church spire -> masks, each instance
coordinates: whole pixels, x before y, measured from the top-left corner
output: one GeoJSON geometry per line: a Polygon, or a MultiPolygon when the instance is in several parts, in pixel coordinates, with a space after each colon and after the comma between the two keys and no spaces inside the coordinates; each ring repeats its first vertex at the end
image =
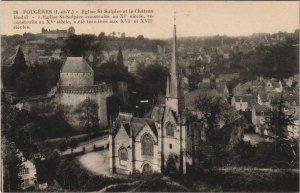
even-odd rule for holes
{"type": "Polygon", "coordinates": [[[170,68],[170,73],[167,79],[166,101],[166,107],[177,113],[181,113],[184,108],[183,91],[182,89],[181,76],[179,75],[177,63],[177,44],[176,29],[176,25],[175,23],[176,19],[174,15],[173,39],[172,37],[172,60],[170,68]]]}
{"type": "Polygon", "coordinates": [[[169,96],[175,98],[179,98],[180,96],[180,82],[178,74],[177,59],[177,46],[176,27],[176,23],[175,25],[176,19],[174,15],[174,26],[173,30],[172,47],[172,60],[170,70],[169,85],[168,86],[169,91],[166,92],[169,93],[169,96]]]}
{"type": "Polygon", "coordinates": [[[174,23],[173,34],[172,43],[173,47],[172,52],[172,56],[171,71],[171,76],[173,77],[177,77],[178,73],[177,75],[177,66],[176,62],[177,52],[177,45],[176,30],[176,18],[174,14],[174,23]]]}

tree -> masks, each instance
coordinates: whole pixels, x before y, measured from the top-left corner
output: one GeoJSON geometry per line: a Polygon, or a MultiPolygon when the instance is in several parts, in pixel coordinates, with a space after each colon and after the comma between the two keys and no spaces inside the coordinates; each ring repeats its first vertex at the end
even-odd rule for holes
{"type": "Polygon", "coordinates": [[[21,110],[21,111],[10,105],[5,101],[5,97],[3,96],[2,95],[1,102],[1,128],[2,134],[3,134],[10,138],[14,141],[16,140],[16,134],[17,130],[23,126],[27,123],[33,121],[33,115],[29,112],[25,110],[21,110]]]}
{"type": "Polygon", "coordinates": [[[94,101],[90,99],[86,99],[80,104],[77,110],[77,112],[79,112],[81,116],[80,117],[81,124],[86,130],[90,131],[94,131],[99,128],[99,124],[98,111],[99,107],[97,103],[94,101]]]}
{"type": "Polygon", "coordinates": [[[201,117],[200,121],[205,123],[207,126],[207,137],[209,142],[214,144],[217,140],[217,135],[219,131],[219,126],[220,122],[222,119],[222,114],[226,108],[225,105],[224,99],[220,97],[205,96],[203,97],[199,97],[195,102],[196,109],[200,111],[203,116],[201,117]]]}
{"type": "Polygon", "coordinates": [[[68,36],[74,35],[75,33],[75,28],[72,26],[68,28],[67,32],[68,36]]]}
{"type": "Polygon", "coordinates": [[[18,44],[16,51],[16,53],[13,58],[11,67],[12,69],[13,74],[12,75],[14,80],[15,80],[19,77],[21,73],[25,73],[27,71],[27,67],[25,59],[24,54],[20,46],[18,44]]]}
{"type": "Polygon", "coordinates": [[[168,74],[168,69],[165,67],[156,63],[157,64],[152,64],[145,67],[141,65],[138,69],[139,83],[139,85],[135,88],[139,90],[137,91],[142,99],[148,99],[148,100],[156,102],[160,94],[165,94],[166,82],[168,74]]]}
{"type": "Polygon", "coordinates": [[[76,139],[72,138],[71,138],[69,142],[70,149],[71,147],[72,149],[77,147],[79,143],[76,139]]]}
{"type": "Polygon", "coordinates": [[[98,39],[103,40],[105,36],[105,32],[101,32],[98,36],[98,39]]]}
{"type": "Polygon", "coordinates": [[[29,123],[28,123],[22,127],[16,130],[15,135],[15,142],[17,146],[22,152],[24,156],[24,157],[28,158],[33,154],[37,152],[37,148],[35,144],[40,142],[43,138],[42,134],[41,133],[41,129],[38,125],[33,122],[29,123]]]}
{"type": "Polygon", "coordinates": [[[64,160],[61,160],[57,166],[56,173],[56,174],[60,179],[62,182],[63,186],[66,186],[67,182],[67,177],[66,170],[65,170],[70,163],[71,162],[66,159],[62,159],[64,160]]]}
{"type": "Polygon", "coordinates": [[[197,152],[190,152],[195,155],[201,160],[205,160],[209,166],[218,165],[222,165],[227,158],[230,151],[236,146],[237,146],[242,139],[244,126],[244,121],[232,107],[228,104],[224,98],[217,96],[210,96],[206,94],[203,96],[199,96],[195,101],[195,107],[198,112],[202,115],[197,118],[200,123],[200,131],[197,131],[197,133],[201,133],[206,140],[201,145],[197,152]],[[203,151],[201,150],[206,147],[207,150],[203,151]]]}
{"type": "Polygon", "coordinates": [[[81,171],[77,177],[78,184],[82,191],[86,190],[87,182],[88,182],[90,177],[87,172],[83,170],[84,171],[81,171]]]}
{"type": "Polygon", "coordinates": [[[287,136],[287,132],[286,130],[288,125],[293,125],[294,121],[293,116],[292,114],[288,115],[285,111],[287,108],[282,93],[281,96],[275,107],[271,113],[270,119],[266,121],[269,127],[274,133],[276,137],[277,140],[285,139],[289,136],[287,136]]]}
{"type": "Polygon", "coordinates": [[[121,47],[119,47],[117,58],[117,63],[119,66],[123,66],[124,65],[123,60],[123,56],[121,47]]]}
{"type": "Polygon", "coordinates": [[[272,110],[270,118],[266,120],[266,123],[270,129],[274,132],[275,138],[275,153],[277,157],[281,160],[285,160],[290,163],[291,163],[295,160],[296,156],[296,154],[293,147],[293,141],[289,140],[288,135],[287,127],[294,124],[294,121],[293,114],[287,114],[286,111],[288,108],[286,104],[282,94],[274,109],[272,110]]]}
{"type": "Polygon", "coordinates": [[[128,74],[128,72],[124,66],[120,66],[114,61],[109,61],[109,62],[102,64],[100,67],[96,68],[95,69],[95,80],[98,81],[102,81],[110,83],[116,83],[119,81],[123,81],[128,82],[128,83],[133,81],[133,78],[129,72],[128,74]]]}
{"type": "Polygon", "coordinates": [[[32,84],[32,80],[30,76],[26,73],[26,74],[23,73],[15,79],[16,92],[18,96],[28,96],[30,93],[32,84]]]}
{"type": "Polygon", "coordinates": [[[145,39],[143,35],[138,35],[137,38],[137,40],[144,40],[145,39]]]}
{"type": "Polygon", "coordinates": [[[58,141],[57,147],[59,150],[63,152],[64,151],[67,149],[67,145],[65,141],[60,141],[59,143],[58,141]]]}
{"type": "Polygon", "coordinates": [[[84,35],[86,34],[81,35],[77,35],[73,34],[74,35],[69,36],[68,40],[67,38],[65,49],[67,50],[68,54],[68,56],[80,57],[85,56],[83,57],[87,57],[87,53],[92,50],[92,46],[94,43],[96,39],[96,36],[94,35],[84,35]]]}
{"type": "Polygon", "coordinates": [[[1,144],[2,155],[1,155],[3,162],[3,188],[4,192],[16,192],[20,191],[21,180],[19,176],[18,175],[19,171],[19,167],[22,163],[20,159],[16,156],[17,154],[17,149],[14,143],[7,139],[6,137],[2,136],[1,141],[2,146],[1,144]]]}

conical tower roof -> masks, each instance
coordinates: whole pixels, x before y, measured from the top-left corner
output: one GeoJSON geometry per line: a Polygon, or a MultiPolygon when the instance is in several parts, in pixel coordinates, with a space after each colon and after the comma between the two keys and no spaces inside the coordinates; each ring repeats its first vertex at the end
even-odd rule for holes
{"type": "Polygon", "coordinates": [[[93,71],[93,70],[86,61],[83,57],[68,57],[66,61],[61,70],[61,73],[92,73],[93,71]]]}

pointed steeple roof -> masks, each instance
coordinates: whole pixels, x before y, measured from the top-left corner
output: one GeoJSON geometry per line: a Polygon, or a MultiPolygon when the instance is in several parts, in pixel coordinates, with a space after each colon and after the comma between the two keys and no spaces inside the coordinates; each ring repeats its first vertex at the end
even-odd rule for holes
{"type": "Polygon", "coordinates": [[[172,52],[172,56],[171,71],[170,69],[171,73],[171,76],[177,77],[178,73],[177,75],[177,43],[176,30],[176,26],[174,23],[173,36],[172,43],[173,47],[172,52]]]}
{"type": "MultiPolygon", "coordinates": [[[[178,72],[177,61],[177,43],[176,30],[176,26],[174,22],[173,35],[172,44],[173,48],[172,51],[172,60],[170,70],[170,75],[168,80],[167,93],[168,96],[167,97],[179,98],[181,94],[180,89],[181,89],[180,80],[178,72]]],[[[175,18],[174,21],[175,23],[175,18]]]]}

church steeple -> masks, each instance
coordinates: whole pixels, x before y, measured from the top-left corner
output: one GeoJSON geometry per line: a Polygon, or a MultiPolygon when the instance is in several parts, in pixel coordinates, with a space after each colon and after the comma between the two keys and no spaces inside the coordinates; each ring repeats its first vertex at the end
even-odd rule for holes
{"type": "MultiPolygon", "coordinates": [[[[171,76],[177,77],[177,66],[176,62],[177,52],[177,46],[176,31],[176,26],[174,22],[173,36],[172,41],[173,48],[172,51],[172,56],[171,71],[171,76]]],[[[174,21],[175,23],[175,18],[174,21]]]]}
{"type": "Polygon", "coordinates": [[[170,70],[170,74],[168,78],[167,87],[167,96],[175,98],[177,98],[181,97],[180,94],[180,83],[178,71],[177,62],[177,44],[176,31],[175,16],[174,18],[174,26],[173,30],[172,47],[172,60],[170,70]]]}
{"type": "Polygon", "coordinates": [[[167,80],[166,100],[166,106],[170,108],[174,111],[178,113],[182,111],[184,105],[183,104],[183,94],[182,89],[181,78],[178,71],[177,60],[177,42],[176,31],[175,16],[174,19],[173,35],[172,42],[172,60],[170,68],[170,73],[167,80]]]}

